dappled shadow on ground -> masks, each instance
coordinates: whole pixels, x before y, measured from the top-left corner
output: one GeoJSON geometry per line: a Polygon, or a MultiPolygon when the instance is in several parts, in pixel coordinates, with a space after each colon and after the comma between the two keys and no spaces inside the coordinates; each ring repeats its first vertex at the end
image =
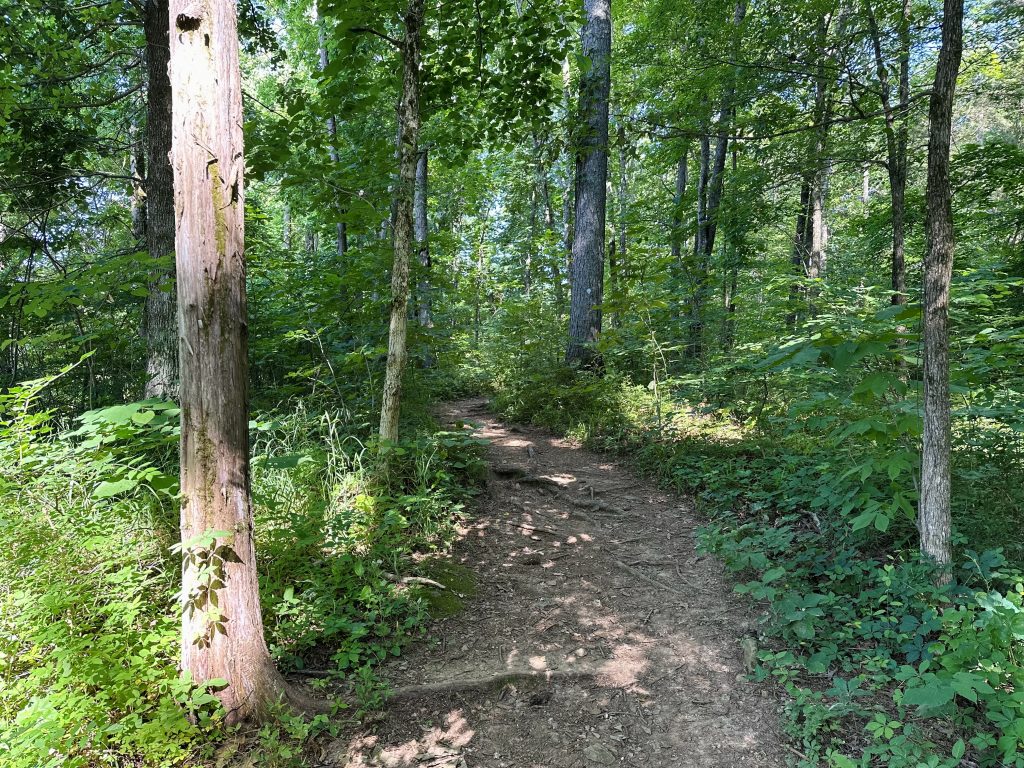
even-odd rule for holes
{"type": "Polygon", "coordinates": [[[472,423],[478,436],[489,439],[492,474],[487,493],[455,552],[458,561],[476,574],[477,588],[461,613],[433,622],[429,638],[389,665],[386,675],[398,694],[383,718],[335,744],[326,759],[330,765],[379,766],[562,768],[607,765],[654,766],[781,766],[776,701],[771,693],[744,681],[740,638],[753,630],[748,607],[735,598],[715,561],[695,555],[692,532],[696,522],[688,501],[664,495],[621,468],[568,442],[537,431],[504,426],[488,413],[481,399],[451,404],[444,415],[451,421],[472,423]]]}

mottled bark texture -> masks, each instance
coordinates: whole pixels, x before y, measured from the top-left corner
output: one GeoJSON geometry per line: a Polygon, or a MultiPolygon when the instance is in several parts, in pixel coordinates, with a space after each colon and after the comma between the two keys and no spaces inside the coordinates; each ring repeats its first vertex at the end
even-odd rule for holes
{"type": "Polygon", "coordinates": [[[245,283],[242,112],[235,11],[233,0],[171,0],[169,9],[171,79],[173,95],[173,157],[181,369],[181,528],[183,555],[181,667],[197,682],[223,678],[227,684],[216,692],[231,722],[262,716],[287,690],[269,655],[264,638],[258,590],[249,481],[247,378],[247,328],[245,283]]]}
{"type": "Polygon", "coordinates": [[[954,238],[949,167],[953,103],[957,76],[962,54],[963,0],[945,0],[942,28],[942,40],[930,102],[927,182],[926,233],[927,245],[924,268],[923,338],[924,346],[924,423],[920,499],[918,517],[921,553],[942,568],[940,580],[948,580],[948,567],[951,561],[951,486],[950,465],[951,439],[948,340],[948,309],[954,250],[954,238]]]}
{"type": "Polygon", "coordinates": [[[388,349],[379,433],[383,440],[397,441],[399,436],[399,417],[403,373],[407,359],[407,324],[410,264],[413,247],[413,203],[416,174],[420,117],[419,110],[420,38],[424,15],[424,0],[410,0],[404,19],[405,32],[402,44],[402,91],[398,109],[399,153],[399,173],[396,185],[393,209],[393,258],[388,349]]]}
{"type": "MultiPolygon", "coordinates": [[[[169,47],[168,0],[146,0],[144,26],[146,44],[146,61],[148,82],[146,143],[148,172],[146,178],[146,246],[150,258],[166,261],[173,255],[175,246],[175,226],[173,173],[169,156],[172,137],[172,95],[168,69],[170,53],[169,47]]],[[[178,395],[178,330],[174,265],[151,269],[145,308],[144,331],[147,350],[145,398],[175,399],[178,395]]]]}
{"type": "Polygon", "coordinates": [[[603,280],[605,250],[604,239],[606,217],[608,158],[608,124],[610,81],[611,23],[610,0],[584,0],[585,20],[581,35],[583,56],[586,62],[580,82],[579,109],[579,135],[576,165],[575,223],[572,250],[572,280],[569,325],[569,339],[565,361],[571,364],[590,366],[599,364],[595,346],[601,333],[603,280]]]}

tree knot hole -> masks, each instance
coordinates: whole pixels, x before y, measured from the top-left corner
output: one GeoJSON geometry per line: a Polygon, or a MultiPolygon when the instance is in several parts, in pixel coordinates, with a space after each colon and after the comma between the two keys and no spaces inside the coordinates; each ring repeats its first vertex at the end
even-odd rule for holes
{"type": "Polygon", "coordinates": [[[197,30],[200,26],[202,21],[202,13],[197,9],[190,9],[179,14],[176,19],[176,25],[178,29],[183,32],[189,32],[197,30]]]}

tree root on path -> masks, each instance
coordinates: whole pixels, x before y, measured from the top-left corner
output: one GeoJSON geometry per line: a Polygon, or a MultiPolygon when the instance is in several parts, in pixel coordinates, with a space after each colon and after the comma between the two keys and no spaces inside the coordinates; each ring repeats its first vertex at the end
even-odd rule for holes
{"type": "Polygon", "coordinates": [[[637,578],[651,585],[681,596],[686,596],[686,593],[670,585],[647,576],[635,568],[619,560],[615,560],[614,563],[621,568],[627,571],[637,578]]]}
{"type": "Polygon", "coordinates": [[[625,514],[625,510],[600,500],[583,498],[570,498],[569,499],[575,506],[590,510],[594,512],[603,512],[610,515],[619,516],[625,514]]]}
{"type": "Polygon", "coordinates": [[[597,674],[594,670],[576,669],[572,670],[524,670],[503,672],[482,677],[458,679],[405,686],[395,689],[388,698],[389,702],[402,701],[441,694],[460,693],[471,691],[482,691],[494,688],[499,689],[506,685],[521,682],[547,682],[591,679],[597,674]]]}
{"type": "Polygon", "coordinates": [[[569,534],[544,527],[512,522],[510,524],[513,528],[518,528],[531,533],[542,533],[559,538],[570,535],[569,534]]]}
{"type": "Polygon", "coordinates": [[[515,479],[521,484],[534,485],[546,485],[558,490],[562,489],[565,487],[556,480],[548,477],[533,475],[524,475],[515,479]]]}

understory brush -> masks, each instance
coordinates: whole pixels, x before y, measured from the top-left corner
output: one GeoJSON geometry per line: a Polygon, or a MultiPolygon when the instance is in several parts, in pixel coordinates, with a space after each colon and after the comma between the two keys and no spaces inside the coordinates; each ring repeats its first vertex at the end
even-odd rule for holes
{"type": "MultiPolygon", "coordinates": [[[[0,397],[0,586],[0,762],[7,768],[63,768],[110,765],[185,766],[209,764],[219,744],[233,744],[214,695],[177,671],[180,633],[177,479],[178,412],[171,403],[148,401],[90,411],[68,427],[32,407],[49,379],[11,389],[0,397]]],[[[425,613],[422,600],[403,584],[402,576],[415,572],[421,559],[449,547],[465,504],[481,476],[480,445],[464,433],[425,429],[395,445],[370,447],[366,419],[328,403],[301,404],[258,416],[252,423],[252,478],[260,587],[268,645],[282,670],[303,670],[312,666],[350,692],[342,697],[358,709],[378,704],[383,691],[372,670],[419,632],[425,613]]],[[[303,724],[282,714],[277,723],[261,729],[255,765],[294,765],[304,740],[330,727],[325,719],[303,724]]]]}
{"type": "Polygon", "coordinates": [[[676,491],[695,497],[706,524],[698,531],[699,548],[720,558],[738,579],[737,593],[763,607],[755,680],[773,679],[789,693],[783,721],[801,766],[928,768],[1024,766],[1024,554],[1015,517],[1024,503],[1022,464],[1016,432],[996,413],[973,404],[954,413],[954,538],[956,565],[949,586],[936,587],[934,570],[918,558],[915,516],[920,425],[917,384],[906,373],[914,347],[898,324],[910,310],[895,308],[874,316],[822,318],[803,335],[728,358],[695,374],[633,384],[615,373],[601,377],[556,366],[521,366],[514,378],[501,374],[495,403],[510,417],[577,434],[593,448],[626,456],[635,467],[676,491]],[[738,391],[747,397],[738,410],[726,405],[738,391]]]}

